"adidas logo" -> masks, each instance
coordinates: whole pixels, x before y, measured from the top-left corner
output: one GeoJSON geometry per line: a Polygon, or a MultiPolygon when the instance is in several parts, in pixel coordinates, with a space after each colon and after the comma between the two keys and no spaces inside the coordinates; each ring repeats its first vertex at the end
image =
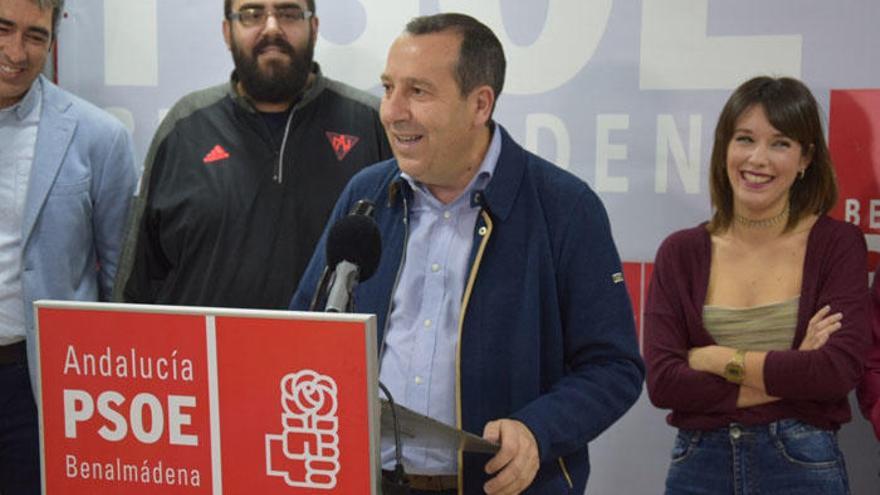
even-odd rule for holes
{"type": "Polygon", "coordinates": [[[218,143],[203,159],[204,164],[210,164],[227,159],[230,157],[229,153],[221,146],[218,143]]]}

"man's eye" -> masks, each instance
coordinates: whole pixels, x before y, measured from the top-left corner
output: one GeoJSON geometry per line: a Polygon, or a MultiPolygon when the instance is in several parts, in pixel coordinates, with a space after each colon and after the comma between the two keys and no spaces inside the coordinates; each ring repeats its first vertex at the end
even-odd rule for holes
{"type": "Polygon", "coordinates": [[[255,22],[260,21],[264,17],[265,13],[262,9],[245,9],[240,12],[242,22],[255,22]]]}
{"type": "Polygon", "coordinates": [[[304,18],[304,13],[301,9],[297,8],[281,8],[276,11],[279,17],[285,20],[291,21],[295,21],[300,20],[304,18]]]}

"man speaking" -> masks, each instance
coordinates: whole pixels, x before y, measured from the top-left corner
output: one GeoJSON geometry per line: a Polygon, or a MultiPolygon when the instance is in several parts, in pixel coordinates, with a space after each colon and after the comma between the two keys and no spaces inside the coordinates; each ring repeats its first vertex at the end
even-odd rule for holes
{"type": "MultiPolygon", "coordinates": [[[[503,85],[506,64],[501,43],[487,27],[465,14],[443,14],[413,19],[391,47],[382,79],[385,90],[379,113],[396,158],[366,169],[353,178],[337,204],[330,224],[348,213],[358,200],[367,199],[377,206],[374,215],[382,235],[383,250],[377,272],[355,289],[355,310],[377,315],[380,338],[380,378],[400,404],[446,423],[479,434],[502,446],[493,458],[438,448],[418,438],[403,441],[404,463],[414,493],[583,494],[590,470],[586,445],[628,410],[640,393],[643,374],[631,308],[603,204],[584,182],[521,148],[491,116],[503,85]]],[[[294,309],[307,309],[325,264],[325,233],[290,305],[294,309]]],[[[393,448],[389,443],[381,452],[385,469],[393,467],[393,448]]]]}

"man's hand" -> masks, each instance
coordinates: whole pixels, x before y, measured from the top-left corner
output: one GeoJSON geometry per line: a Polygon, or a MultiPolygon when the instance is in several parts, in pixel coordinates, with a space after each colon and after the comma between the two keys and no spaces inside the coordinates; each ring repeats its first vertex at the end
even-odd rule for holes
{"type": "Polygon", "coordinates": [[[540,464],[537,443],[531,431],[521,422],[509,419],[501,419],[487,423],[484,429],[483,438],[492,442],[500,443],[500,450],[485,466],[486,472],[494,477],[484,485],[485,493],[491,495],[512,495],[519,494],[527,488],[535,478],[540,464]]]}

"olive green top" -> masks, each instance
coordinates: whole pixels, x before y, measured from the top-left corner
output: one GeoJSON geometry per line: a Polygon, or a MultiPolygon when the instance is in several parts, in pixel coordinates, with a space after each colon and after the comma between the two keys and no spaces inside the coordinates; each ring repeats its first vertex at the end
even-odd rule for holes
{"type": "Polygon", "coordinates": [[[799,296],[782,302],[746,308],[732,308],[706,305],[703,309],[703,319],[705,328],[718,345],[739,349],[754,351],[786,350],[791,348],[796,328],[799,296]]]}

